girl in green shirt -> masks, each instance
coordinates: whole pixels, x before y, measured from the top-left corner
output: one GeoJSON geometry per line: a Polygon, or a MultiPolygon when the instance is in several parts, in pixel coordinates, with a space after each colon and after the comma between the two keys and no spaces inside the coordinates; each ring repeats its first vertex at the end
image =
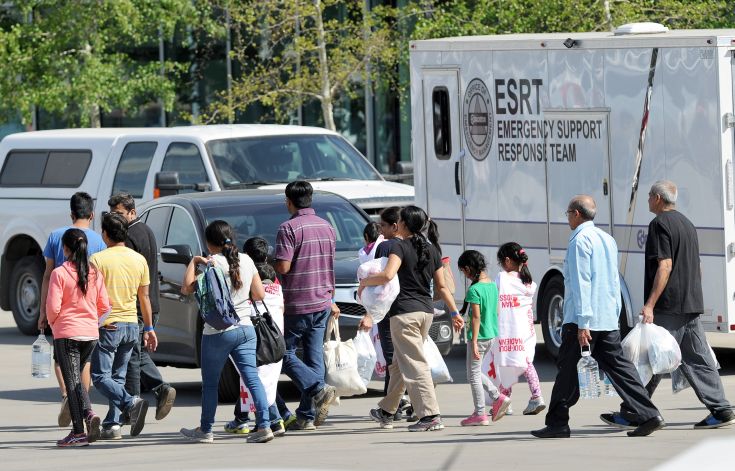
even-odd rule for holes
{"type": "Polygon", "coordinates": [[[469,326],[467,333],[467,375],[471,388],[475,410],[472,415],[461,421],[461,426],[470,426],[489,425],[489,420],[485,408],[485,392],[493,400],[492,409],[492,420],[496,421],[501,419],[505,414],[510,404],[510,399],[499,392],[488,376],[482,370],[482,360],[485,354],[492,346],[494,340],[498,334],[497,310],[498,304],[498,290],[496,285],[487,275],[485,258],[480,252],[473,250],[467,250],[458,259],[459,270],[472,281],[465,298],[465,303],[461,311],[463,315],[470,306],[469,326]]]}

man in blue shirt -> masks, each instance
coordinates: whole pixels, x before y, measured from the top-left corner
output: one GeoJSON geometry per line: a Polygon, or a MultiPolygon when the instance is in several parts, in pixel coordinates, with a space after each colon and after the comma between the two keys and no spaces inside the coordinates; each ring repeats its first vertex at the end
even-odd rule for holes
{"type": "Polygon", "coordinates": [[[580,394],[576,367],[581,355],[582,348],[587,347],[600,367],[608,376],[627,408],[636,414],[640,425],[628,433],[629,436],[645,436],[663,427],[664,422],[640,381],[639,376],[633,364],[623,356],[618,321],[621,305],[621,294],[617,267],[618,255],[616,243],[610,235],[595,227],[593,220],[596,214],[596,205],[591,196],[579,195],[570,200],[566,213],[571,232],[564,265],[565,294],[561,345],[557,361],[558,371],[545,421],[547,427],[530,433],[539,438],[566,438],[570,436],[569,421],[569,409],[578,401],[580,394]]]}
{"type": "MultiPolygon", "coordinates": [[[[93,217],[94,207],[94,200],[87,192],[77,192],[70,198],[70,205],[72,225],[62,227],[53,231],[49,236],[43,252],[46,264],[42,282],[40,312],[38,324],[39,330],[44,330],[47,325],[45,309],[49,281],[53,270],[62,265],[65,260],[63,252],[62,236],[69,228],[75,228],[83,230],[88,240],[88,256],[107,248],[101,236],[90,228],[93,217]]],[[[62,404],[58,419],[59,427],[65,427],[72,423],[68,405],[66,392],[59,364],[55,362],[56,375],[62,395],[62,404]]],[[[88,391],[91,382],[90,365],[88,362],[83,368],[82,381],[84,386],[88,391]]]]}

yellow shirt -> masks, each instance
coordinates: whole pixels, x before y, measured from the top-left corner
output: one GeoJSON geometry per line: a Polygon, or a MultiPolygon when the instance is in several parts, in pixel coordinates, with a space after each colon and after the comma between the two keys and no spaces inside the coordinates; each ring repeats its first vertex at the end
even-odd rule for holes
{"type": "Polygon", "coordinates": [[[123,246],[115,246],[96,253],[90,258],[90,262],[102,273],[112,308],[111,312],[104,325],[116,322],[126,322],[137,323],[137,311],[136,304],[138,287],[148,286],[150,282],[148,266],[145,258],[130,248],[123,246]]]}

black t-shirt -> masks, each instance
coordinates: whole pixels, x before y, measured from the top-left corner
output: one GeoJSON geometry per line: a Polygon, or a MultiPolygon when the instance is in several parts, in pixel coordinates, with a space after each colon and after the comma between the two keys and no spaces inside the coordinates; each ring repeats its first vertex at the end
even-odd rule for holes
{"type": "Polygon", "coordinates": [[[401,239],[392,238],[394,239],[387,239],[380,243],[376,249],[374,256],[375,260],[382,257],[389,257],[391,249],[395,241],[399,240],[401,239]]]}
{"type": "Polygon", "coordinates": [[[442,266],[439,252],[432,244],[428,245],[430,259],[420,272],[417,267],[418,257],[416,251],[411,243],[410,239],[405,240],[395,239],[389,255],[396,255],[403,261],[397,273],[400,285],[400,292],[388,312],[388,316],[396,315],[413,312],[420,312],[433,313],[433,304],[430,292],[431,283],[435,271],[442,266]]]}
{"type": "Polygon", "coordinates": [[[645,251],[645,265],[644,300],[647,300],[652,289],[659,259],[672,259],[672,270],[667,284],[665,288],[654,307],[654,313],[686,314],[697,313],[703,313],[703,302],[698,239],[695,227],[685,216],[675,210],[661,212],[649,225],[645,251]]]}
{"type": "MultiPolygon", "coordinates": [[[[157,246],[155,236],[152,230],[143,222],[136,218],[129,226],[127,235],[126,246],[134,250],[143,256],[146,260],[148,265],[150,278],[149,293],[151,308],[153,314],[159,312],[159,283],[157,263],[157,246]]],[[[138,316],[142,315],[138,307],[138,316]]]]}

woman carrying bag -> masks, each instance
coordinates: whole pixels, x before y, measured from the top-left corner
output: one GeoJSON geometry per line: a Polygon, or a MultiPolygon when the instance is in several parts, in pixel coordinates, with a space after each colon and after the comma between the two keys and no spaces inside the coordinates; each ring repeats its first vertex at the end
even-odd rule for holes
{"type": "Polygon", "coordinates": [[[232,227],[224,221],[216,220],[209,224],[205,230],[205,236],[209,257],[194,256],[187,267],[181,291],[185,296],[195,292],[197,281],[196,266],[211,264],[228,275],[225,279],[235,311],[240,319],[238,324],[219,330],[205,322],[201,342],[202,408],[200,426],[193,429],[181,428],[181,434],[193,441],[201,443],[213,443],[212,426],[214,422],[218,397],[218,384],[221,372],[228,357],[232,359],[251,393],[256,407],[256,417],[257,431],[250,433],[247,438],[247,443],[261,443],[271,441],[274,436],[270,426],[269,404],[256,367],[256,350],[257,340],[255,330],[250,320],[251,306],[249,299],[262,300],[266,294],[257,270],[251,258],[238,252],[232,227]]]}
{"type": "MultiPolygon", "coordinates": [[[[430,370],[424,354],[423,346],[433,319],[433,305],[431,291],[431,281],[451,311],[455,329],[459,330],[464,323],[458,312],[450,291],[446,288],[436,225],[430,220],[422,209],[415,206],[407,206],[401,210],[398,225],[398,234],[402,239],[393,243],[385,270],[361,280],[358,296],[366,286],[384,285],[398,275],[401,289],[388,314],[394,350],[393,361],[389,367],[390,379],[387,395],[379,404],[379,408],[371,410],[371,418],[387,429],[393,428],[393,417],[398,408],[404,389],[407,389],[415,414],[419,417],[419,421],[409,426],[408,431],[430,431],[443,429],[439,408],[436,398],[430,370]],[[423,233],[424,227],[428,228],[428,239],[423,233]]],[[[370,328],[371,320],[369,316],[364,316],[360,328],[370,328]]]]}

